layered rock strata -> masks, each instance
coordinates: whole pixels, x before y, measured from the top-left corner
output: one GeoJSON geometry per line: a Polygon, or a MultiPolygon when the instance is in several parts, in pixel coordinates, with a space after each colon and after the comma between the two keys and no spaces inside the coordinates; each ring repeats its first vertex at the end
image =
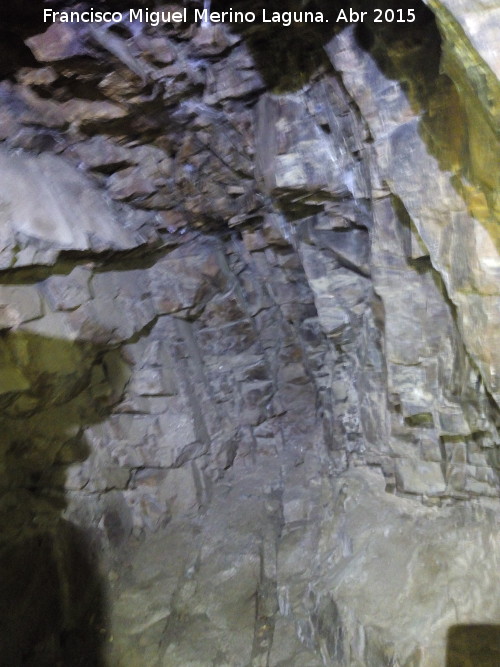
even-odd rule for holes
{"type": "MultiPolygon", "coordinates": [[[[487,12],[452,0],[419,6],[415,26],[351,26],[318,35],[306,69],[278,72],[263,65],[262,42],[274,36],[265,25],[238,31],[222,25],[121,26],[116,30],[77,24],[43,26],[29,10],[24,32],[12,26],[12,55],[1,83],[0,289],[2,442],[1,550],[3,614],[10,622],[0,634],[1,651],[10,665],[223,666],[397,665],[435,667],[477,649],[472,661],[494,656],[500,612],[497,590],[499,483],[499,424],[498,71],[492,36],[498,18],[494,2],[487,12]],[[476,623],[484,629],[475,636],[465,628],[476,623]]],[[[314,28],[296,35],[312,45],[314,28]]]]}

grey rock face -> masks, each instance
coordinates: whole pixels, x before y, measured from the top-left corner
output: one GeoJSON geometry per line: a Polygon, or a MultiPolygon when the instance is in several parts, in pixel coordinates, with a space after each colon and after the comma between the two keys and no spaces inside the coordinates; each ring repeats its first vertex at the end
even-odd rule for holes
{"type": "Polygon", "coordinates": [[[0,630],[0,651],[12,665],[81,664],[131,667],[440,666],[451,656],[485,660],[500,617],[497,586],[499,483],[498,332],[498,155],[494,53],[477,38],[485,19],[474,3],[431,2],[443,39],[422,7],[414,27],[358,30],[353,26],[329,34],[315,71],[286,73],[303,82],[292,90],[271,89],[258,49],[267,26],[235,31],[224,25],[132,26],[122,32],[59,24],[25,40],[39,67],[16,66],[0,86],[0,200],[0,372],[1,442],[0,559],[5,583],[1,599],[11,600],[8,631],[0,630]],[[477,647],[466,628],[481,623],[477,647]],[[440,48],[448,77],[439,73],[440,48]]]}
{"type": "Polygon", "coordinates": [[[9,153],[4,150],[0,154],[0,167],[2,174],[1,208],[2,212],[2,253],[0,259],[3,269],[40,264],[53,264],[60,251],[65,250],[102,252],[110,250],[123,250],[132,248],[137,245],[133,234],[118,224],[103,196],[78,172],[59,158],[49,155],[31,157],[9,153]]]}
{"type": "Polygon", "coordinates": [[[450,298],[457,308],[458,319],[467,349],[479,367],[490,392],[497,398],[496,379],[498,375],[497,342],[495,334],[499,312],[498,291],[498,277],[499,261],[495,234],[489,233],[485,216],[493,220],[494,212],[474,216],[469,214],[470,206],[466,196],[457,193],[449,174],[441,169],[438,159],[431,154],[419,130],[419,116],[413,112],[402,88],[392,85],[390,96],[391,117],[389,123],[378,114],[374,103],[387,89],[387,80],[371,56],[357,47],[353,32],[345,31],[327,47],[334,63],[343,74],[346,84],[357,101],[375,139],[375,153],[380,172],[378,178],[385,181],[393,194],[400,198],[414,224],[434,266],[442,275],[450,298]],[[492,332],[485,334],[491,345],[491,351],[483,350],[477,334],[478,317],[487,331],[491,326],[492,332]],[[414,176],[417,165],[422,175],[416,182],[414,176]]]}

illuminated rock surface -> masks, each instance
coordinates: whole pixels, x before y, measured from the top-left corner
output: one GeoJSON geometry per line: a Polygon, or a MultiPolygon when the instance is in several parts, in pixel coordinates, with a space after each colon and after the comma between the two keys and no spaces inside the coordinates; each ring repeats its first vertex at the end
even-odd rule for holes
{"type": "Polygon", "coordinates": [[[389,667],[478,667],[500,663],[499,625],[500,396],[499,119],[499,3],[431,0],[417,8],[415,24],[289,27],[168,26],[105,30],[78,24],[46,28],[35,5],[22,4],[23,29],[2,14],[9,35],[0,84],[0,404],[2,411],[0,530],[0,653],[6,665],[117,667],[389,667]]]}

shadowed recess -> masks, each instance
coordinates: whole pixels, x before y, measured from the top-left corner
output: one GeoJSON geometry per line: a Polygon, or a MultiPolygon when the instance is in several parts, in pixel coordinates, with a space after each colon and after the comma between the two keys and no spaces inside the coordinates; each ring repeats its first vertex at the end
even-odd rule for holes
{"type": "Polygon", "coordinates": [[[97,542],[91,530],[84,530],[62,516],[66,508],[65,485],[68,466],[86,459],[90,452],[82,436],[82,428],[100,420],[106,412],[92,396],[92,369],[99,359],[99,351],[90,344],[43,338],[29,333],[3,331],[0,340],[0,463],[2,470],[0,483],[0,664],[11,667],[99,667],[103,666],[102,647],[107,638],[103,587],[97,570],[97,542]]]}
{"type": "Polygon", "coordinates": [[[497,667],[500,663],[500,626],[485,624],[456,625],[449,628],[447,639],[446,667],[497,667]]]}
{"type": "Polygon", "coordinates": [[[244,35],[258,69],[268,87],[275,93],[283,93],[299,90],[322,71],[330,70],[331,66],[324,51],[324,47],[336,33],[346,27],[350,22],[341,19],[337,22],[340,12],[349,19],[351,8],[354,16],[366,11],[362,26],[377,33],[384,29],[386,24],[373,23],[376,16],[374,10],[400,10],[408,7],[416,10],[416,22],[406,24],[398,24],[398,31],[403,32],[413,32],[416,26],[425,23],[431,13],[421,2],[386,0],[376,1],[352,1],[348,6],[339,0],[242,0],[236,3],[229,0],[213,0],[212,11],[222,12],[231,9],[244,12],[254,12],[257,18],[255,23],[236,23],[231,25],[231,29],[244,35]],[[275,13],[295,12],[297,16],[302,14],[304,18],[303,22],[294,22],[289,26],[274,22],[261,23],[263,9],[268,20],[275,13]],[[315,14],[322,11],[325,22],[310,22],[305,19],[305,12],[315,14]]]}

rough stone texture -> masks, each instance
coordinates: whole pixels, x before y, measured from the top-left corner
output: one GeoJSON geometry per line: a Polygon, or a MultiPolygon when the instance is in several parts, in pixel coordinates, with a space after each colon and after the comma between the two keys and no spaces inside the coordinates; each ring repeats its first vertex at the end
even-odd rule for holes
{"type": "MultiPolygon", "coordinates": [[[[465,344],[481,371],[489,390],[498,401],[497,379],[500,367],[499,348],[497,335],[500,312],[499,279],[500,262],[496,232],[492,227],[495,223],[494,211],[488,212],[485,195],[478,191],[474,197],[485,200],[481,218],[472,217],[468,211],[467,201],[459,193],[448,172],[441,169],[439,162],[439,143],[434,151],[430,151],[420,128],[421,122],[401,88],[394,83],[387,89],[388,82],[375,59],[357,46],[352,29],[343,32],[328,48],[336,67],[343,73],[346,84],[358,103],[375,141],[375,153],[380,172],[377,177],[386,183],[393,194],[400,198],[414,224],[434,266],[444,278],[449,297],[456,306],[465,344]],[[375,101],[390,94],[390,118],[383,118],[378,113],[375,101]],[[415,168],[422,174],[417,182],[414,177],[415,168]],[[453,245],[455,239],[459,247],[455,249],[453,245]],[[477,330],[481,321],[481,331],[477,330]]],[[[491,183],[493,192],[499,183],[491,183]]],[[[461,164],[461,178],[466,177],[461,164]]],[[[492,166],[490,174],[499,172],[492,166]]]]}
{"type": "Polygon", "coordinates": [[[429,1],[437,19],[420,5],[415,26],[350,26],[327,34],[295,32],[297,53],[309,43],[307,64],[268,25],[232,31],[225,26],[132,26],[116,31],[76,24],[44,27],[27,11],[25,42],[5,61],[10,68],[0,85],[1,250],[0,297],[0,469],[1,653],[8,666],[177,667],[441,666],[452,659],[497,665],[500,462],[499,420],[498,91],[493,40],[497,6],[429,1]],[[263,65],[262,49],[272,43],[288,68],[274,87],[275,63],[263,65]]]}
{"type": "MultiPolygon", "coordinates": [[[[481,106],[475,105],[478,113],[486,112],[494,124],[492,128],[498,130],[499,110],[498,104],[500,88],[498,81],[500,77],[500,53],[498,45],[497,33],[500,26],[500,8],[495,0],[483,0],[479,2],[462,0],[448,0],[443,2],[430,0],[428,4],[432,7],[445,40],[444,62],[446,70],[464,93],[467,89],[466,82],[480,98],[481,106]],[[453,72],[463,74],[455,79],[453,72]]],[[[495,178],[495,173],[490,176],[495,178]]]]}
{"type": "Polygon", "coordinates": [[[49,263],[53,263],[61,250],[66,250],[102,252],[112,250],[123,250],[135,247],[134,235],[121,227],[115,220],[103,197],[73,168],[59,158],[48,155],[33,157],[11,154],[3,150],[0,154],[0,168],[2,172],[1,208],[2,246],[0,261],[3,269],[49,263]]]}

